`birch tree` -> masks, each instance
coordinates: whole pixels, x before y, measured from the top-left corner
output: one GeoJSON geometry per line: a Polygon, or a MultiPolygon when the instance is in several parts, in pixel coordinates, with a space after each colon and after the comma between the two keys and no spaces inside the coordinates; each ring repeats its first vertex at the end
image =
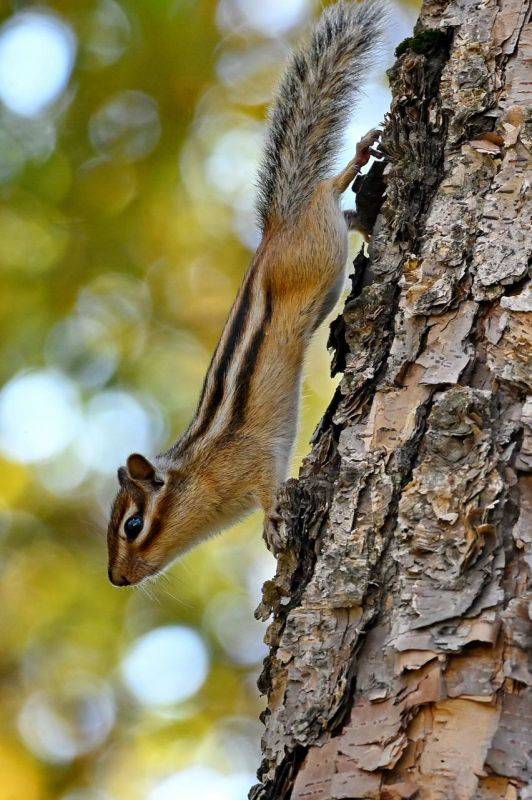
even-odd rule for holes
{"type": "MultiPolygon", "coordinates": [[[[271,618],[266,638],[270,649],[259,685],[267,697],[260,782],[249,795],[255,800],[344,800],[359,798],[450,800],[515,800],[532,796],[530,787],[532,738],[531,669],[526,657],[530,634],[527,588],[532,532],[530,358],[530,290],[527,273],[531,228],[530,180],[532,30],[529,5],[521,0],[425,0],[414,34],[398,48],[397,61],[389,73],[393,99],[383,136],[386,192],[369,246],[355,261],[351,292],[341,317],[332,325],[333,370],[344,377],[319,427],[298,478],[281,489],[276,578],[266,583],[258,615],[271,618]]],[[[377,181],[380,168],[375,165],[367,181],[377,181]]]]}

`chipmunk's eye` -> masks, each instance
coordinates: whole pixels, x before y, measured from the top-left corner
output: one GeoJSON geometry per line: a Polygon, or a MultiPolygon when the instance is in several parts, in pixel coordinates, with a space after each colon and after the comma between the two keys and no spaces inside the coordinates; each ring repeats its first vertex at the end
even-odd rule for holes
{"type": "Polygon", "coordinates": [[[129,541],[133,541],[140,533],[143,527],[143,518],[140,514],[136,514],[127,519],[124,525],[124,529],[126,536],[129,541]]]}

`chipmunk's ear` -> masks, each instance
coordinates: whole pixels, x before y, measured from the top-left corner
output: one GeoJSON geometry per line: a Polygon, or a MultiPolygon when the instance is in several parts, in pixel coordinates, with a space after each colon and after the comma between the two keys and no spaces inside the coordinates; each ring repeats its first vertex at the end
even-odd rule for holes
{"type": "Polygon", "coordinates": [[[138,453],[134,453],[129,456],[126,463],[128,472],[130,476],[133,480],[152,481],[155,479],[155,468],[147,458],[138,453]]]}

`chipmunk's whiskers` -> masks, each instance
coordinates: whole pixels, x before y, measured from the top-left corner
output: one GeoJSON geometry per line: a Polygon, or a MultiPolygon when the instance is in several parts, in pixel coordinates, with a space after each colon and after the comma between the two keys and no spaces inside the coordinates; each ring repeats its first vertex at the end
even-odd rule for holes
{"type": "Polygon", "coordinates": [[[162,591],[178,604],[180,606],[189,610],[193,608],[193,604],[187,602],[177,597],[170,591],[168,587],[171,581],[167,574],[164,573],[158,577],[163,580],[160,580],[159,585],[162,591]]]}

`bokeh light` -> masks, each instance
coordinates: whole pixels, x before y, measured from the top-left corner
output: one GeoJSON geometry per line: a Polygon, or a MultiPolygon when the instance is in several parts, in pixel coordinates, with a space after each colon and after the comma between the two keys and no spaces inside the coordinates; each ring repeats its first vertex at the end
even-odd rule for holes
{"type": "Polygon", "coordinates": [[[160,134],[160,124],[156,101],[146,93],[130,90],[121,93],[108,101],[91,119],[89,130],[91,142],[98,153],[107,157],[133,161],[147,156],[157,144],[160,134]]]}
{"type": "Polygon", "coordinates": [[[6,455],[22,462],[32,462],[49,458],[65,449],[79,430],[81,421],[79,398],[76,386],[70,380],[60,373],[49,370],[25,373],[16,376],[4,386],[0,394],[0,447],[6,455]]]}
{"type": "Polygon", "coordinates": [[[115,372],[119,360],[117,344],[108,336],[107,328],[100,319],[79,315],[63,319],[54,326],[48,335],[45,347],[45,355],[49,364],[59,366],[66,373],[76,380],[78,384],[87,389],[95,389],[106,384],[115,372]]]}
{"type": "Polygon", "coordinates": [[[199,796],[203,800],[246,800],[249,789],[254,780],[254,774],[246,774],[224,775],[206,767],[196,766],[177,773],[165,779],[149,793],[147,800],[198,800],[199,796]]]}
{"type": "Polygon", "coordinates": [[[33,116],[40,113],[54,101],[65,89],[71,74],[76,51],[76,40],[72,29],[59,18],[50,14],[37,11],[27,11],[17,14],[5,23],[0,32],[0,98],[12,111],[25,116],[33,116]]]}
{"type": "Polygon", "coordinates": [[[19,728],[22,736],[27,744],[40,758],[53,763],[67,763],[102,744],[108,736],[114,722],[115,714],[114,700],[107,687],[76,685],[63,687],[61,698],[54,698],[43,692],[36,692],[27,699],[19,715],[19,728]]]}
{"type": "Polygon", "coordinates": [[[144,635],[134,644],[124,660],[122,667],[122,673],[125,683],[139,701],[147,705],[165,705],[182,702],[190,697],[200,689],[207,677],[209,666],[209,657],[201,636],[191,628],[174,625],[155,629],[144,635]]]}
{"type": "Polygon", "coordinates": [[[271,0],[267,3],[256,2],[256,0],[220,0],[218,14],[219,23],[224,28],[230,28],[241,25],[268,36],[278,36],[287,32],[300,22],[309,7],[307,0],[271,0]]]}
{"type": "Polygon", "coordinates": [[[81,458],[94,470],[106,473],[114,473],[118,467],[124,463],[128,455],[132,452],[150,453],[154,449],[160,430],[160,420],[153,414],[149,414],[148,410],[136,399],[126,392],[118,390],[108,390],[94,396],[88,403],[83,427],[78,439],[78,445],[81,458]]]}
{"type": "Polygon", "coordinates": [[[230,658],[240,665],[252,665],[262,662],[268,652],[259,635],[260,624],[254,619],[253,613],[254,609],[245,595],[239,595],[232,593],[222,593],[213,597],[206,610],[206,623],[213,631],[220,645],[230,658]]]}
{"type": "Polygon", "coordinates": [[[101,67],[115,63],[124,53],[130,41],[131,35],[131,23],[124,9],[114,0],[101,0],[96,6],[90,25],[85,46],[87,51],[93,59],[93,67],[101,67]]]}

